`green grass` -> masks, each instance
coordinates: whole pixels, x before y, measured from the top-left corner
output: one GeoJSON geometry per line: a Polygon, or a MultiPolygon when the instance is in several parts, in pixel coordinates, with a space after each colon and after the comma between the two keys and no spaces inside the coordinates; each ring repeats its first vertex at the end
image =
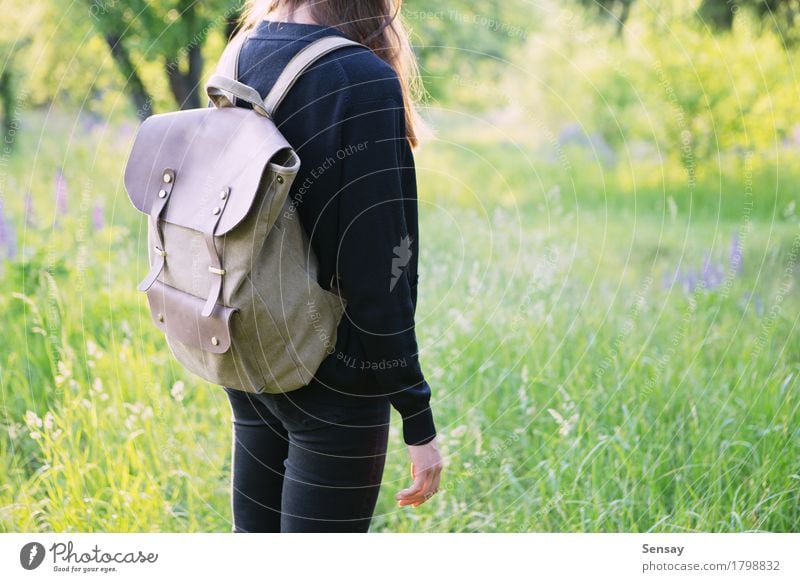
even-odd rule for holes
{"type": "MultiPolygon", "coordinates": [[[[447,143],[445,131],[417,155],[420,189],[422,258],[418,332],[446,465],[440,494],[418,509],[395,507],[393,493],[409,484],[407,459],[395,413],[384,484],[373,524],[374,531],[798,531],[800,524],[800,343],[797,332],[800,228],[791,206],[800,162],[783,158],[779,167],[755,155],[747,166],[729,159],[716,170],[698,167],[697,185],[688,189],[681,170],[640,162],[605,169],[571,151],[568,165],[544,162],[541,152],[492,141],[447,143]],[[698,267],[707,255],[721,263],[727,282],[716,289],[688,289],[669,281],[677,266],[698,267]],[[743,272],[728,269],[729,242],[736,231],[743,241],[743,272]],[[752,207],[745,204],[745,182],[752,175],[752,207]]],[[[0,295],[2,428],[0,441],[0,531],[229,531],[230,412],[223,392],[184,373],[172,359],[135,286],[144,271],[144,221],[129,207],[120,174],[132,134],[117,127],[73,128],[70,116],[30,114],[18,152],[4,169],[6,212],[18,226],[19,257],[4,264],[0,295]],[[62,165],[69,183],[70,212],[53,227],[53,174],[62,165]],[[37,224],[23,229],[21,196],[29,188],[34,198],[37,224]],[[104,205],[106,227],[95,232],[89,216],[98,201],[104,205]]]]}

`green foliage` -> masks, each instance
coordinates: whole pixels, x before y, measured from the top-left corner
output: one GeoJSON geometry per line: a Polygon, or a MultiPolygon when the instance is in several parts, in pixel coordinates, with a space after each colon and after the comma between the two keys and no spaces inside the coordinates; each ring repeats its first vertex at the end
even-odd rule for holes
{"type": "Polygon", "coordinates": [[[201,3],[182,0],[159,2],[131,2],[82,0],[65,6],[50,2],[43,3],[36,33],[36,60],[29,62],[28,85],[33,101],[43,103],[51,100],[72,105],[106,117],[122,110],[126,116],[131,110],[142,117],[153,111],[161,111],[181,105],[188,107],[201,106],[202,78],[208,63],[213,63],[222,50],[228,17],[242,4],[234,0],[217,0],[201,3]]]}
{"type": "Polygon", "coordinates": [[[730,151],[765,151],[793,138],[797,119],[795,82],[787,72],[793,70],[794,52],[782,50],[780,38],[744,17],[735,21],[735,34],[715,36],[685,15],[672,17],[642,8],[633,13],[624,39],[615,39],[606,27],[593,24],[581,11],[565,8],[554,13],[545,31],[535,37],[516,63],[529,75],[522,84],[517,71],[510,71],[504,94],[518,96],[517,108],[537,112],[557,134],[561,126],[574,125],[587,135],[597,133],[616,150],[648,151],[682,161],[688,167],[730,151]]]}
{"type": "Polygon", "coordinates": [[[37,17],[41,11],[39,5],[29,6],[20,0],[5,0],[0,6],[4,14],[4,26],[0,28],[0,55],[3,55],[3,60],[0,64],[0,136],[2,136],[2,148],[7,156],[12,151],[16,141],[21,110],[27,100],[27,95],[22,85],[24,68],[31,56],[31,44],[37,17]]]}
{"type": "Polygon", "coordinates": [[[518,47],[522,46],[536,26],[534,7],[526,0],[504,2],[500,0],[483,0],[479,2],[459,0],[434,5],[420,0],[410,0],[403,3],[403,17],[412,32],[412,40],[421,67],[425,88],[435,100],[464,106],[484,106],[491,105],[474,94],[466,95],[453,84],[453,78],[463,76],[480,76],[487,85],[496,82],[507,61],[518,47]]]}
{"type": "MultiPolygon", "coordinates": [[[[188,0],[109,2],[83,0],[66,6],[48,2],[44,6],[39,35],[40,60],[31,68],[29,83],[35,102],[45,102],[52,98],[107,116],[131,107],[120,98],[132,100],[134,112],[162,111],[183,104],[188,107],[199,105],[198,87],[204,71],[220,55],[231,19],[243,2],[234,0],[217,0],[199,3],[188,0]]],[[[502,3],[497,0],[486,0],[480,3],[460,1],[432,9],[429,4],[412,0],[404,4],[404,18],[411,28],[427,90],[437,100],[461,102],[471,106],[487,106],[479,94],[465,95],[450,83],[453,75],[480,75],[488,82],[497,82],[504,62],[522,45],[535,25],[533,9],[525,2],[502,3]]]]}
{"type": "MultiPolygon", "coordinates": [[[[200,89],[203,66],[202,48],[211,33],[216,30],[224,30],[231,12],[239,6],[231,0],[216,0],[199,3],[191,0],[170,0],[155,2],[141,0],[128,2],[97,2],[93,0],[83,0],[88,4],[90,16],[93,20],[98,33],[104,37],[122,73],[126,76],[132,92],[143,92],[136,69],[135,54],[145,61],[158,61],[164,68],[171,91],[177,103],[183,107],[199,107],[201,103],[200,89]]],[[[139,95],[143,99],[139,106],[145,106],[147,97],[139,95]]]]}

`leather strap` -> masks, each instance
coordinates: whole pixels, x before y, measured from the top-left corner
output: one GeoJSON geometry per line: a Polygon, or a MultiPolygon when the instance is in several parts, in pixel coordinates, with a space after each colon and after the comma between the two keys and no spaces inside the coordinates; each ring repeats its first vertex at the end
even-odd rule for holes
{"type": "MultiPolygon", "coordinates": [[[[251,30],[246,30],[240,34],[236,35],[226,47],[223,52],[217,65],[215,73],[235,81],[239,76],[238,63],[240,54],[243,46],[249,36],[251,30]]],[[[231,93],[227,100],[233,105],[236,105],[236,96],[231,93]]]]}
{"type": "Polygon", "coordinates": [[[241,99],[251,104],[256,112],[264,116],[268,117],[260,94],[253,88],[231,78],[221,75],[214,74],[209,80],[206,86],[206,91],[208,96],[211,100],[215,107],[233,107],[235,99],[241,99]]]}
{"type": "Polygon", "coordinates": [[[161,215],[165,209],[174,185],[176,176],[174,170],[168,168],[163,171],[163,176],[159,191],[151,207],[149,218],[152,232],[156,240],[155,251],[155,259],[148,274],[138,287],[139,291],[145,292],[151,287],[163,269],[165,264],[166,252],[159,223],[161,215]]]}
{"type": "Polygon", "coordinates": [[[212,210],[212,220],[209,228],[204,230],[203,234],[210,260],[209,271],[212,275],[212,281],[208,297],[201,313],[202,317],[209,317],[213,312],[218,299],[222,291],[223,279],[225,273],[215,243],[217,226],[226,206],[227,202],[230,198],[231,192],[230,188],[226,187],[224,191],[224,197],[221,196],[219,205],[212,210]]]}
{"type": "Polygon", "coordinates": [[[302,73],[310,67],[316,60],[329,53],[345,46],[360,46],[367,48],[366,46],[346,38],[338,36],[328,36],[313,42],[299,51],[289,62],[280,74],[273,87],[264,100],[264,108],[269,117],[273,116],[278,107],[302,73]]]}
{"type": "Polygon", "coordinates": [[[328,36],[317,40],[302,49],[292,57],[279,76],[266,98],[262,100],[255,89],[238,81],[239,74],[238,67],[240,52],[251,31],[247,31],[233,38],[224,51],[216,69],[216,74],[211,77],[206,85],[206,91],[213,104],[218,107],[235,106],[237,98],[250,103],[258,113],[272,118],[276,110],[300,76],[317,60],[328,53],[347,46],[359,46],[369,48],[362,44],[340,36],[328,36]]]}

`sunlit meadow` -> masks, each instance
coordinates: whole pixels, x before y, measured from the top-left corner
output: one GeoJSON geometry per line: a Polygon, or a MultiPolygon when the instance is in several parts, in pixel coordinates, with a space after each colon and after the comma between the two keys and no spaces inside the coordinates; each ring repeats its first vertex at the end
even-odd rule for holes
{"type": "MultiPolygon", "coordinates": [[[[565,152],[560,162],[547,165],[522,147],[488,141],[450,143],[443,132],[417,154],[423,252],[418,326],[424,369],[434,390],[433,404],[446,464],[442,493],[420,508],[396,508],[392,495],[409,482],[407,459],[395,415],[385,480],[373,525],[374,531],[783,531],[796,529],[800,519],[797,292],[800,241],[789,176],[755,156],[731,160],[722,183],[712,172],[701,176],[691,192],[653,165],[606,167],[584,151],[565,152]]],[[[12,190],[21,194],[3,207],[1,322],[5,347],[0,358],[2,401],[0,527],[5,531],[229,531],[230,412],[223,392],[188,375],[173,361],[134,284],[143,275],[145,222],[130,207],[119,176],[135,127],[132,123],[70,125],[65,115],[29,113],[21,152],[7,168],[12,190]],[[64,139],[38,140],[43,129],[64,139]]]]}

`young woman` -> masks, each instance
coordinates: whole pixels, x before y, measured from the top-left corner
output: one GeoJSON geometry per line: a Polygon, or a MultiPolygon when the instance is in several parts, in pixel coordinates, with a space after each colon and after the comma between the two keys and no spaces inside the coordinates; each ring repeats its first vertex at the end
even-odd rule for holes
{"type": "Polygon", "coordinates": [[[335,278],[348,306],[337,331],[336,349],[321,364],[311,384],[285,394],[253,394],[225,387],[233,410],[233,530],[239,532],[368,531],[381,483],[387,447],[391,405],[402,415],[404,441],[408,446],[413,484],[395,494],[399,505],[420,506],[438,490],[442,464],[429,400],[431,392],[418,363],[414,321],[417,293],[417,207],[414,162],[411,149],[417,142],[415,116],[410,97],[416,67],[407,36],[398,18],[399,3],[390,0],[250,1],[240,33],[248,32],[238,62],[239,80],[266,95],[291,57],[314,40],[331,35],[341,35],[366,45],[342,48],[323,57],[297,80],[273,118],[303,162],[290,192],[319,263],[319,283],[326,285],[335,278]]]}

